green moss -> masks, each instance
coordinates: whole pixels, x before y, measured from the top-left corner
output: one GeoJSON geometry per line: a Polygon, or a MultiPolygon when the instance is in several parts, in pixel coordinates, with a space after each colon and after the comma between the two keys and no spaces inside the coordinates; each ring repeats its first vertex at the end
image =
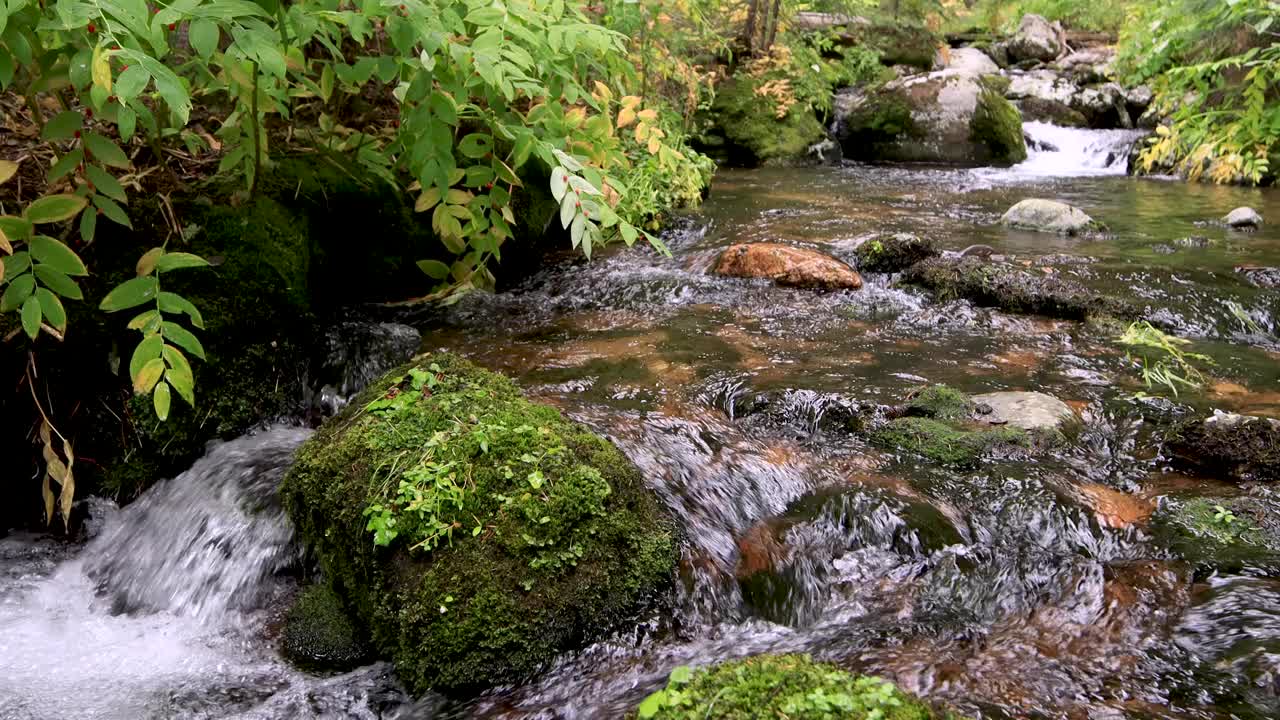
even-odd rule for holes
{"type": "Polygon", "coordinates": [[[902,271],[920,261],[936,256],[938,252],[931,241],[906,233],[890,234],[867,240],[855,250],[858,270],[866,272],[894,273],[902,271]]]}
{"type": "Polygon", "coordinates": [[[714,129],[707,135],[720,138],[720,147],[714,147],[714,143],[702,143],[702,150],[730,164],[752,166],[800,161],[805,157],[808,147],[826,138],[826,131],[814,113],[797,105],[792,107],[782,119],[775,116],[773,101],[755,95],[755,86],[749,78],[732,78],[719,86],[709,117],[714,129]]]}
{"type": "Polygon", "coordinates": [[[368,649],[362,638],[362,633],[346,612],[337,596],[326,584],[316,584],[304,589],[287,615],[281,638],[282,654],[304,669],[345,670],[355,666],[368,657],[368,649]]]}
{"type": "Polygon", "coordinates": [[[674,527],[645,487],[639,472],[615,446],[547,407],[526,401],[512,381],[448,355],[419,359],[379,380],[305,444],[282,486],[283,500],[304,541],[314,549],[326,575],[370,629],[376,649],[396,662],[399,674],[411,690],[477,688],[527,678],[565,650],[582,645],[631,615],[671,576],[677,553],[674,527]],[[366,524],[379,519],[387,546],[379,548],[366,524]],[[420,488],[408,504],[400,487],[420,488]],[[425,472],[433,478],[430,485],[417,484],[425,472]]]}
{"type": "Polygon", "coordinates": [[[1013,165],[1026,159],[1027,155],[1022,128],[1022,117],[1016,107],[1005,98],[1000,90],[986,85],[980,95],[978,104],[970,123],[971,140],[990,149],[992,162],[1013,165]]]}
{"type": "Polygon", "coordinates": [[[911,106],[901,94],[895,91],[882,89],[874,92],[863,102],[846,116],[841,126],[841,143],[847,155],[856,159],[876,159],[881,155],[881,145],[895,141],[902,137],[919,139],[924,135],[913,119],[911,106]]]}
{"type": "Polygon", "coordinates": [[[940,420],[961,420],[969,418],[973,413],[974,405],[966,395],[946,385],[934,385],[925,388],[912,396],[906,406],[907,414],[920,417],[932,418],[940,420]]]}
{"type": "Polygon", "coordinates": [[[832,665],[815,662],[803,655],[761,656],[693,671],[682,667],[673,671],[666,688],[650,696],[638,708],[638,718],[661,720],[700,720],[711,717],[721,720],[755,720],[761,718],[786,718],[793,720],[924,720],[943,717],[918,700],[904,693],[889,682],[879,678],[853,675],[832,665]]]}
{"type": "Polygon", "coordinates": [[[929,418],[909,417],[896,419],[874,432],[872,436],[875,441],[883,446],[918,454],[936,462],[947,465],[968,466],[976,464],[980,459],[990,454],[1034,447],[1032,438],[1027,432],[1011,427],[988,429],[968,429],[929,418]]]}
{"type": "Polygon", "coordinates": [[[1237,572],[1247,569],[1262,569],[1272,573],[1280,568],[1280,521],[1268,501],[1253,497],[1233,497],[1195,498],[1188,500],[1171,500],[1163,505],[1153,524],[1153,536],[1176,555],[1203,571],[1237,572]]]}

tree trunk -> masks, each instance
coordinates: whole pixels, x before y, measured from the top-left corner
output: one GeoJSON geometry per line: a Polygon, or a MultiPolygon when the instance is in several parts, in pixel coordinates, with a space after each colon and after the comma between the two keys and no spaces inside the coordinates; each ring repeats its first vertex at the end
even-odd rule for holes
{"type": "Polygon", "coordinates": [[[754,54],[756,50],[756,41],[758,18],[759,4],[766,0],[749,0],[748,14],[743,34],[743,39],[745,43],[748,54],[754,54]]]}
{"type": "Polygon", "coordinates": [[[782,0],[773,0],[768,22],[766,26],[767,30],[763,48],[763,52],[768,52],[771,48],[776,38],[779,21],[782,0]]]}

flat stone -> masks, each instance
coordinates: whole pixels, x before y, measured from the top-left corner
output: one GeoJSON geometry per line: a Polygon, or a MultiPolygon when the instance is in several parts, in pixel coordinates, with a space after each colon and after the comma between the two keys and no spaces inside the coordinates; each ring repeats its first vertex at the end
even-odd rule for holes
{"type": "Polygon", "coordinates": [[[1238,207],[1223,218],[1223,222],[1234,228],[1255,228],[1263,225],[1263,217],[1255,210],[1248,207],[1238,207]]]}
{"type": "Polygon", "coordinates": [[[1001,224],[1009,227],[1071,235],[1102,228],[1099,224],[1081,210],[1065,203],[1044,199],[1027,199],[1018,203],[1008,210],[1001,219],[1001,224]]]}
{"type": "Polygon", "coordinates": [[[985,421],[995,424],[1004,424],[1025,430],[1044,430],[1057,428],[1064,421],[1075,417],[1070,407],[1064,402],[1052,396],[1038,392],[1007,391],[973,396],[972,401],[980,407],[984,405],[990,406],[992,412],[982,417],[985,421]]]}
{"type": "Polygon", "coordinates": [[[780,285],[826,289],[859,289],[862,285],[862,279],[854,269],[844,262],[816,251],[772,243],[751,243],[731,246],[722,253],[715,266],[715,273],[732,277],[769,279],[780,285]]]}

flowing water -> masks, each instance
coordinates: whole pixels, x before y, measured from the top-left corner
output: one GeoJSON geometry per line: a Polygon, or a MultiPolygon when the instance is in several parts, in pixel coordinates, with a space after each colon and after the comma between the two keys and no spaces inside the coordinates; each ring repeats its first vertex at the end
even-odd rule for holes
{"type": "MultiPolygon", "coordinates": [[[[510,293],[471,297],[449,310],[398,318],[422,331],[423,349],[450,349],[515,377],[534,395],[608,435],[637,463],[687,535],[674,601],[638,627],[563,657],[536,682],[467,700],[408,699],[381,663],[334,677],[313,677],[285,666],[273,649],[275,627],[296,583],[297,555],[270,491],[306,431],[278,428],[219,446],[189,471],[121,511],[95,505],[96,536],[82,548],[26,536],[0,540],[0,699],[2,718],[292,718],[297,717],[620,718],[679,664],[701,664],[759,653],[799,651],[877,675],[978,718],[1280,718],[1280,580],[1261,570],[1208,576],[1171,557],[1148,529],[1161,498],[1231,492],[1222,484],[1172,473],[1157,452],[1152,424],[1176,404],[1136,395],[1143,387],[1109,327],[1001,313],[958,300],[944,302],[871,274],[858,292],[815,293],[707,274],[719,249],[743,241],[790,241],[847,258],[859,242],[880,232],[916,232],[951,252],[982,243],[1039,272],[1060,273],[1135,302],[1217,362],[1204,389],[1178,398],[1179,404],[1280,416],[1276,294],[1245,282],[1236,265],[1280,266],[1280,230],[1238,233],[1211,222],[1243,204],[1280,221],[1280,192],[1131,179],[1115,173],[1133,136],[1027,126],[1038,148],[1020,167],[1004,170],[857,166],[722,172],[705,207],[665,234],[671,258],[638,249],[545,270],[510,293]],[[1066,400],[1082,417],[1078,439],[1055,455],[958,471],[876,449],[849,427],[853,418],[878,413],[924,382],[946,382],[968,392],[1038,389],[1066,400]],[[1052,197],[1076,204],[1112,228],[1106,237],[1068,238],[1002,230],[995,224],[1003,210],[1025,197],[1052,197]]],[[[347,328],[379,365],[335,372],[316,402],[330,410],[404,350],[407,329],[366,333],[347,328]]]]}

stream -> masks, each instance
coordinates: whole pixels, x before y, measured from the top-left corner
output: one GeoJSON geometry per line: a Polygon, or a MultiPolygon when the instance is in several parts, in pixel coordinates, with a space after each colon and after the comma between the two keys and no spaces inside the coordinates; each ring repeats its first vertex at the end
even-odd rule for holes
{"type": "Polygon", "coordinates": [[[272,491],[308,430],[276,426],[215,447],[185,474],[161,483],[125,509],[91,498],[88,540],[80,545],[32,534],[0,538],[0,719],[9,720],[152,718],[622,718],[678,664],[698,665],[767,652],[803,652],[875,675],[976,718],[1243,720],[1280,717],[1280,580],[1258,570],[1207,576],[1178,561],[1147,532],[1146,520],[1165,498],[1232,493],[1225,483],[1180,475],[1158,454],[1149,417],[1167,411],[1168,401],[1148,396],[1113,327],[1005,313],[892,285],[888,276],[869,274],[858,291],[820,293],[710,275],[708,269],[724,246],[745,242],[792,242],[848,259],[859,242],[883,232],[914,232],[953,252],[981,243],[1047,274],[1060,273],[1134,302],[1215,362],[1205,387],[1177,398],[1189,406],[1280,417],[1280,294],[1245,283],[1237,265],[1280,266],[1280,225],[1243,234],[1214,221],[1242,204],[1280,222],[1280,192],[1125,177],[1130,132],[1071,130],[1030,123],[1031,157],[1010,170],[875,166],[721,171],[702,210],[676,220],[663,237],[672,255],[621,249],[543,270],[509,293],[470,296],[451,308],[399,314],[370,351],[336,353],[352,380],[318,394],[334,406],[404,355],[415,327],[423,350],[448,349],[517,379],[528,392],[616,441],[682,526],[686,541],[673,600],[635,628],[563,657],[537,681],[465,701],[407,697],[384,662],[326,678],[286,665],[274,645],[303,560],[272,491]],[[893,405],[924,383],[946,383],[968,393],[1036,389],[1067,401],[1083,420],[1077,441],[1035,461],[1001,461],[963,472],[873,447],[845,426],[852,413],[893,405]],[[1063,237],[1004,230],[996,223],[1006,208],[1029,196],[1069,201],[1111,227],[1106,237],[1063,237]]]}

